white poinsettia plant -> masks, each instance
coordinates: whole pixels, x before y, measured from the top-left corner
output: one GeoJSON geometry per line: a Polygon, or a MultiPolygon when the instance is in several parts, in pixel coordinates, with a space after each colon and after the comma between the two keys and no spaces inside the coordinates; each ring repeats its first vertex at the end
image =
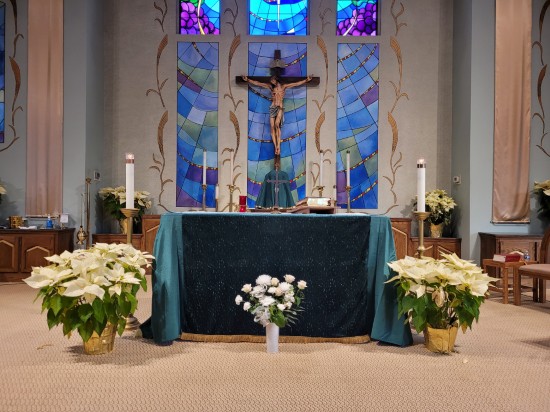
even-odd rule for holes
{"type": "Polygon", "coordinates": [[[446,225],[450,224],[452,212],[456,204],[452,197],[448,196],[445,190],[439,189],[434,189],[434,190],[427,192],[425,198],[425,202],[427,209],[430,214],[428,218],[428,222],[435,224],[445,223],[446,225]]]}
{"type": "Polygon", "coordinates": [[[2,195],[5,195],[7,192],[5,188],[0,184],[0,204],[2,201],[2,195]]]}
{"type": "Polygon", "coordinates": [[[63,324],[63,333],[69,337],[73,331],[77,329],[84,342],[88,341],[94,331],[100,335],[109,323],[116,326],[120,336],[124,330],[127,316],[135,311],[138,303],[136,295],[141,286],[145,291],[147,286],[144,266],[149,267],[153,257],[126,244],[110,244],[98,243],[88,249],[64,253],[45,258],[52,264],[42,267],[34,267],[30,277],[23,280],[31,287],[39,290],[37,298],[42,297],[42,312],[47,311],[47,322],[50,329],[59,324],[63,324]]]}
{"type": "Polygon", "coordinates": [[[534,188],[533,192],[539,197],[540,207],[538,210],[542,215],[546,215],[550,218],[550,180],[546,180],[541,182],[534,182],[534,188]]]}
{"type": "Polygon", "coordinates": [[[399,315],[405,315],[413,324],[417,332],[425,330],[427,326],[437,329],[446,329],[452,326],[460,326],[463,331],[471,327],[474,320],[478,320],[480,312],[480,306],[484,301],[490,282],[497,280],[484,273],[481,268],[470,261],[464,260],[454,254],[443,254],[443,259],[407,257],[387,264],[398,274],[385,283],[395,283],[397,290],[399,315]]]}
{"type": "MultiPolygon", "coordinates": [[[[109,187],[102,188],[98,192],[102,199],[106,210],[110,214],[117,220],[125,219],[125,217],[121,210],[126,207],[126,189],[123,185],[115,188],[109,187]]],[[[138,216],[136,220],[137,221],[144,215],[146,210],[152,207],[152,201],[149,199],[150,193],[146,191],[134,191],[134,202],[135,206],[138,210],[138,216]]]]}
{"type": "Polygon", "coordinates": [[[295,283],[295,277],[289,274],[284,275],[284,281],[279,281],[279,279],[266,274],[262,274],[256,280],[256,285],[246,284],[240,289],[247,294],[246,300],[240,295],[236,296],[235,301],[237,305],[243,304],[243,309],[254,315],[254,321],[261,324],[265,327],[268,323],[273,323],[282,329],[288,323],[295,323],[297,313],[301,311],[300,307],[304,299],[304,290],[307,286],[306,282],[302,280],[295,283]]]}

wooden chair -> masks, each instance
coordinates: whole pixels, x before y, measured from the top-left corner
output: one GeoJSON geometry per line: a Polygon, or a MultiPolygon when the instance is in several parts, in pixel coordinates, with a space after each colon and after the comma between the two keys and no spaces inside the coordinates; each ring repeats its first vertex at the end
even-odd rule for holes
{"type": "MultiPolygon", "coordinates": [[[[530,276],[533,280],[533,297],[534,301],[542,303],[546,302],[546,280],[550,280],[550,226],[545,232],[541,245],[539,260],[539,263],[527,265],[518,268],[514,268],[514,285],[521,285],[521,276],[530,276]]],[[[516,287],[514,290],[514,305],[521,305],[521,287],[516,287]]]]}

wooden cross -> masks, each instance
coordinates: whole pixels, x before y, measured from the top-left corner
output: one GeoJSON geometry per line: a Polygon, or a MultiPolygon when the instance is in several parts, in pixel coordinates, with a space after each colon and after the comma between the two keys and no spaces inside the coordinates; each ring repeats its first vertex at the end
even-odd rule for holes
{"type": "Polygon", "coordinates": [[[266,181],[266,182],[275,184],[274,192],[275,190],[275,199],[273,207],[275,209],[279,209],[278,197],[279,191],[279,187],[281,183],[289,183],[289,180],[279,180],[279,169],[280,168],[276,167],[275,172],[275,179],[267,180],[266,181]]]}
{"type": "MultiPolygon", "coordinates": [[[[271,73],[276,76],[278,80],[281,84],[292,83],[307,79],[305,77],[299,77],[295,76],[289,77],[281,77],[284,72],[284,62],[281,58],[281,50],[274,50],[274,60],[271,66],[271,73]]],[[[272,76],[250,76],[249,79],[255,80],[264,83],[269,83],[272,76]]],[[[305,86],[318,86],[320,82],[320,77],[312,77],[310,81],[305,86]]],[[[237,84],[243,84],[248,83],[240,76],[236,76],[235,80],[237,84]]]]}

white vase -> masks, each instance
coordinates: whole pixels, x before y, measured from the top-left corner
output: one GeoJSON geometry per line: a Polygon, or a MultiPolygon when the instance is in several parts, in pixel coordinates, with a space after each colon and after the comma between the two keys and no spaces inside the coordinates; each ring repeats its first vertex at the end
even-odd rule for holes
{"type": "Polygon", "coordinates": [[[266,333],[267,353],[278,353],[279,328],[278,326],[273,323],[269,323],[266,327],[266,333]]]}

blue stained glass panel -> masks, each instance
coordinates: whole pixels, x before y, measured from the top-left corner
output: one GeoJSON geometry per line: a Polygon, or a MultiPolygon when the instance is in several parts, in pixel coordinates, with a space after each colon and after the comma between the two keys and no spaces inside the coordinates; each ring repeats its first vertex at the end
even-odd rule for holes
{"type": "Polygon", "coordinates": [[[206,192],[206,207],[215,207],[215,186],[218,181],[218,98],[218,43],[178,42],[177,95],[177,150],[176,207],[200,207],[202,203],[202,195],[203,149],[207,151],[206,192]]]}
{"type": "MultiPolygon", "coordinates": [[[[274,168],[274,146],[271,138],[269,118],[269,108],[271,104],[271,91],[263,87],[251,86],[248,93],[248,160],[247,185],[248,207],[254,207],[264,179],[266,174],[274,168]]],[[[295,202],[302,199],[306,196],[306,99],[306,85],[287,89],[283,102],[284,110],[284,122],[281,129],[281,169],[289,175],[290,185],[295,202]]],[[[271,76],[270,67],[274,57],[275,50],[281,50],[281,58],[285,64],[284,73],[281,77],[283,83],[285,76],[305,77],[307,73],[307,45],[302,43],[249,43],[248,76],[271,76]]]]}
{"type": "Polygon", "coordinates": [[[180,15],[179,22],[179,34],[204,35],[209,34],[220,35],[220,0],[180,0],[180,7],[179,11],[180,15]]]}
{"type": "Polygon", "coordinates": [[[308,29],[307,25],[308,19],[308,0],[249,0],[249,31],[250,35],[307,35],[308,29]]]}
{"type": "Polygon", "coordinates": [[[374,36],[379,35],[378,24],[378,0],[337,0],[336,30],[336,34],[340,36],[374,36]]]}
{"type": "Polygon", "coordinates": [[[347,204],[346,189],[347,151],[350,151],[350,165],[351,207],[355,209],[376,209],[378,205],[378,101],[379,97],[378,84],[379,44],[338,44],[337,87],[337,154],[336,158],[337,166],[337,203],[343,207],[347,204]]]}

